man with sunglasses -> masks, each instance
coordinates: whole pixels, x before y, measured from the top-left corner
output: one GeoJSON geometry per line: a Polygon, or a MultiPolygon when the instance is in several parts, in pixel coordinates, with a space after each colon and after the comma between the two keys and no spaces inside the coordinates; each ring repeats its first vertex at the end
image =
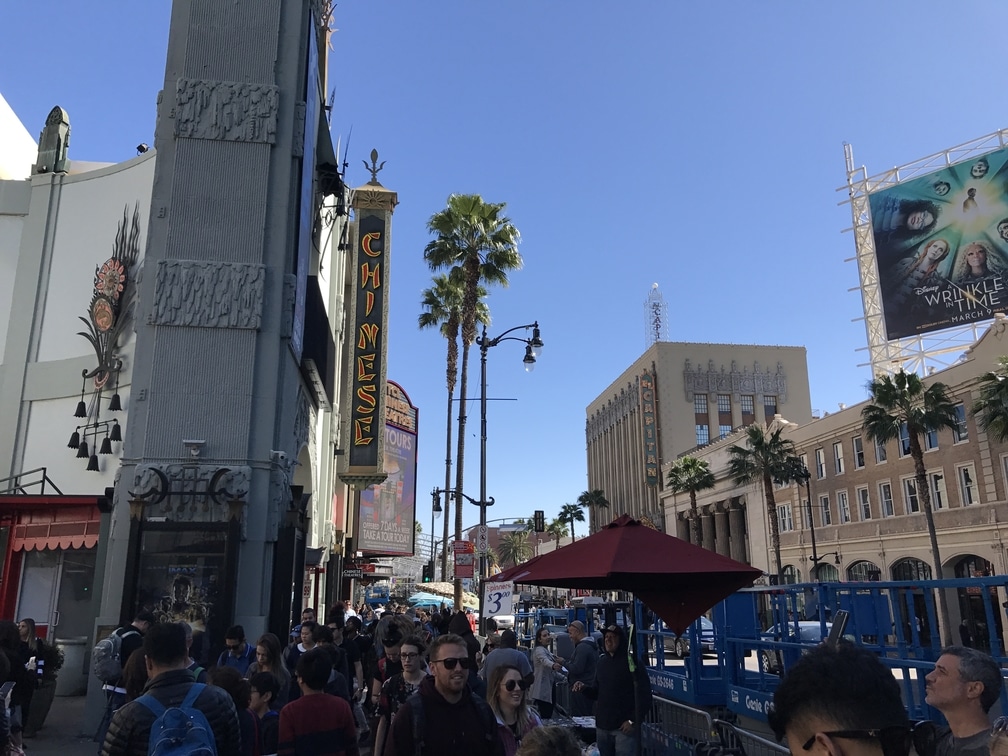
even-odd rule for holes
{"type": "Polygon", "coordinates": [[[988,713],[1000,696],[1003,684],[1001,671],[996,661],[989,655],[979,650],[962,646],[951,646],[944,648],[933,669],[926,677],[926,703],[940,711],[948,721],[948,727],[939,733],[936,745],[936,756],[987,756],[989,746],[991,729],[988,713]]]}
{"type": "Polygon", "coordinates": [[[255,649],[246,642],[244,628],[240,625],[233,625],[225,633],[225,649],[220,655],[217,661],[217,666],[230,666],[238,670],[244,678],[251,664],[255,659],[255,649]]]}
{"type": "Polygon", "coordinates": [[[600,756],[631,756],[636,753],[640,730],[640,722],[651,707],[652,700],[651,687],[644,665],[634,662],[632,670],[626,636],[622,628],[612,624],[603,629],[603,641],[605,652],[598,657],[595,679],[592,683],[575,682],[571,688],[572,692],[578,692],[597,700],[595,711],[597,744],[600,756]]]}
{"type": "Polygon", "coordinates": [[[871,651],[842,641],[835,646],[823,644],[804,655],[790,668],[774,693],[773,708],[768,713],[768,722],[779,742],[785,738],[792,756],[907,756],[911,744],[918,744],[921,756],[931,756],[933,749],[928,738],[934,731],[925,722],[919,729],[911,726],[901,699],[899,686],[892,674],[871,651]]]}
{"type": "Polygon", "coordinates": [[[504,756],[504,746],[498,734],[496,718],[486,702],[471,692],[467,684],[470,661],[465,641],[453,632],[435,638],[429,650],[430,675],[421,681],[419,690],[401,705],[393,720],[383,752],[384,756],[412,756],[419,752],[441,756],[504,756]]]}

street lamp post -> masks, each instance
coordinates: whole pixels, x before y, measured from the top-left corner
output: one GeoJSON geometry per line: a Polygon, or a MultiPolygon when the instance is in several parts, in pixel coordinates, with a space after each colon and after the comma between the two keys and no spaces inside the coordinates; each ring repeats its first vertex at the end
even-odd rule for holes
{"type": "Polygon", "coordinates": [[[434,494],[432,497],[432,517],[431,532],[430,536],[431,540],[431,550],[430,561],[431,579],[433,582],[435,575],[435,542],[434,525],[437,514],[443,512],[438,495],[434,494]]]}
{"type": "MultiPolygon", "coordinates": [[[[434,511],[441,511],[439,497],[444,493],[447,501],[449,496],[455,496],[463,498],[474,505],[479,506],[481,501],[487,501],[487,506],[494,505],[494,497],[485,498],[485,490],[479,501],[456,489],[448,489],[434,488],[431,493],[434,511]]],[[[447,574],[443,566],[442,572],[443,576],[447,574]]],[[[480,507],[481,513],[486,511],[483,507],[480,507]]],[[[445,541],[445,552],[447,551],[445,541]]]]}
{"type": "Polygon", "coordinates": [[[809,524],[812,552],[810,559],[813,564],[813,571],[815,571],[820,561],[821,561],[817,554],[817,550],[814,525],[814,512],[812,507],[812,503],[810,489],[810,481],[811,475],[806,465],[802,463],[799,473],[799,482],[803,483],[806,489],[808,520],[809,524]]]}
{"type": "MultiPolygon", "coordinates": [[[[487,481],[486,477],[487,405],[487,355],[490,348],[499,345],[502,341],[513,340],[525,343],[525,356],[523,360],[527,372],[531,372],[543,347],[538,322],[532,324],[522,325],[507,330],[493,339],[488,338],[485,324],[481,336],[477,340],[481,356],[481,391],[480,398],[481,420],[480,471],[480,530],[485,533],[486,525],[486,507],[493,503],[492,498],[489,502],[486,495],[487,481]],[[533,329],[532,338],[508,336],[514,331],[533,329]]],[[[487,562],[485,549],[479,553],[479,578],[482,582],[486,577],[487,562]]]]}

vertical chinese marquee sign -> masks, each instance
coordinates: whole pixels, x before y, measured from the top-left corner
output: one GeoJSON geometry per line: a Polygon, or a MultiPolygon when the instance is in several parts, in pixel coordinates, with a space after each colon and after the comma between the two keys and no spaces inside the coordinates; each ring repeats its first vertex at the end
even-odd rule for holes
{"type": "Polygon", "coordinates": [[[363,210],[359,216],[351,310],[353,317],[353,327],[351,332],[352,352],[350,356],[349,397],[349,416],[344,434],[347,467],[338,474],[345,483],[360,488],[384,481],[385,380],[387,343],[386,330],[388,315],[388,261],[387,216],[363,210]]]}
{"type": "Polygon", "coordinates": [[[645,462],[645,481],[647,485],[657,486],[659,482],[659,470],[656,425],[656,410],[654,376],[648,372],[644,372],[640,377],[641,405],[642,409],[645,462]]]}
{"type": "Polygon", "coordinates": [[[387,476],[384,482],[361,491],[358,524],[358,550],[369,555],[413,555],[415,541],[418,409],[411,404],[408,396],[398,384],[387,380],[385,425],[384,470],[387,476]]]}

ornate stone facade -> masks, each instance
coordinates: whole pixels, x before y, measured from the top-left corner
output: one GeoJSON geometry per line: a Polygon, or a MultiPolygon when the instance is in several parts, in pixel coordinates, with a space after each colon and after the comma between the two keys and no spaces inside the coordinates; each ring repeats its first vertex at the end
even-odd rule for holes
{"type": "Polygon", "coordinates": [[[176,84],[175,137],[186,138],[268,143],[275,143],[279,100],[279,88],[273,85],[180,78],[176,84]]]}
{"type": "Polygon", "coordinates": [[[190,260],[170,260],[157,263],[154,300],[148,322],[156,325],[250,329],[258,330],[261,324],[265,269],[263,265],[195,261],[190,260]]]}
{"type": "Polygon", "coordinates": [[[737,400],[741,394],[769,394],[778,396],[781,401],[787,401],[787,378],[781,362],[777,363],[776,372],[762,370],[758,361],[754,363],[752,373],[747,366],[739,371],[735,360],[732,360],[730,372],[725,370],[723,365],[718,371],[714,360],[709,360],[706,372],[699,365],[693,370],[689,359],[685,359],[683,377],[686,400],[692,402],[694,392],[705,393],[729,393],[737,400]]]}

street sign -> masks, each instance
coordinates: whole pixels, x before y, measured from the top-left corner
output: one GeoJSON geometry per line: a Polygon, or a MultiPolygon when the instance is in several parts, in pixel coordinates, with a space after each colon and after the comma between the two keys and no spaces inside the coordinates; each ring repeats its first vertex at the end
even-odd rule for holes
{"type": "Polygon", "coordinates": [[[484,589],[483,618],[504,614],[512,614],[513,608],[512,604],[514,583],[510,582],[487,582],[484,589]]]}
{"type": "Polygon", "coordinates": [[[477,528],[475,541],[476,545],[476,551],[481,554],[485,554],[488,550],[489,546],[488,531],[488,527],[485,525],[479,525],[477,528]]]}

